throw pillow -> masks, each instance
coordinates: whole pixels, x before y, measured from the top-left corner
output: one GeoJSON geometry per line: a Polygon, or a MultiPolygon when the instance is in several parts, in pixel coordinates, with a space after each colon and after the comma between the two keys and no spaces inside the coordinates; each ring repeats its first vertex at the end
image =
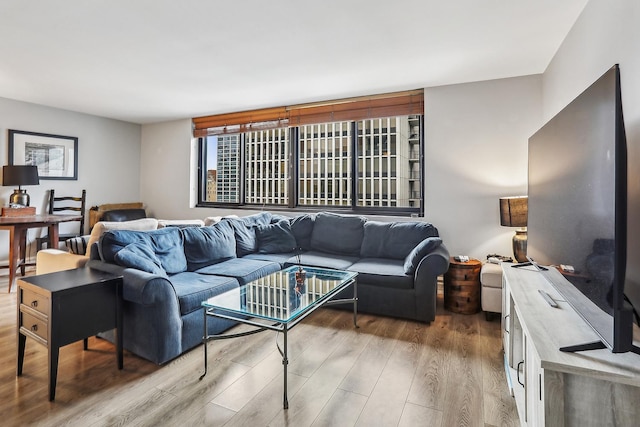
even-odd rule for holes
{"type": "Polygon", "coordinates": [[[256,226],[256,234],[258,241],[258,252],[263,254],[276,253],[285,253],[294,251],[297,244],[294,235],[292,234],[289,222],[285,219],[278,222],[266,225],[260,225],[256,226]]]}
{"type": "Polygon", "coordinates": [[[93,244],[96,243],[105,232],[113,230],[133,230],[140,231],[153,230],[157,229],[158,221],[154,218],[144,218],[142,219],[119,222],[107,222],[101,221],[96,223],[93,228],[87,243],[87,250],[89,251],[93,244]]]}
{"type": "Polygon", "coordinates": [[[422,259],[428,254],[441,245],[442,241],[439,237],[430,237],[425,239],[416,246],[409,254],[405,259],[404,266],[405,274],[410,275],[414,273],[418,265],[422,259]]]}
{"type": "Polygon", "coordinates": [[[74,254],[81,255],[85,255],[87,251],[87,245],[89,237],[88,235],[84,236],[80,236],[71,238],[65,241],[65,244],[69,252],[74,254]]]}
{"type": "Polygon", "coordinates": [[[108,231],[100,237],[98,248],[101,259],[107,262],[114,262],[116,253],[131,243],[141,243],[145,244],[152,249],[160,262],[164,270],[169,274],[174,274],[187,270],[187,262],[184,251],[183,244],[183,237],[180,229],[173,227],[146,231],[116,230],[108,231]]]}
{"type": "Polygon", "coordinates": [[[160,261],[156,256],[152,248],[146,244],[141,242],[129,244],[115,254],[114,261],[119,265],[144,271],[153,274],[165,276],[167,275],[162,267],[160,261]]]}

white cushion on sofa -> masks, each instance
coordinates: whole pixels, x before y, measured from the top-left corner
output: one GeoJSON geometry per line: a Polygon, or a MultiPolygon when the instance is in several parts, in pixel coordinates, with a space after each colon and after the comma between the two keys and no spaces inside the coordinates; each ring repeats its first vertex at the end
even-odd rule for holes
{"type": "Polygon", "coordinates": [[[205,225],[204,221],[200,219],[192,219],[176,220],[172,220],[158,219],[158,228],[163,228],[171,226],[183,227],[188,226],[198,226],[200,227],[205,225]]]}

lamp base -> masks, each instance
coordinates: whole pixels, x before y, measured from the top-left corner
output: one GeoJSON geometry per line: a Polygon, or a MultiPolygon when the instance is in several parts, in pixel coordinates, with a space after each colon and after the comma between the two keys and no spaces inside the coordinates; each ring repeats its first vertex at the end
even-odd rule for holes
{"type": "Polygon", "coordinates": [[[515,259],[520,263],[528,261],[527,256],[527,229],[517,230],[512,240],[513,244],[513,250],[515,259]]]}
{"type": "Polygon", "coordinates": [[[23,206],[29,206],[30,202],[30,197],[25,190],[19,189],[14,189],[14,191],[9,198],[9,202],[10,206],[16,205],[23,206]]]}

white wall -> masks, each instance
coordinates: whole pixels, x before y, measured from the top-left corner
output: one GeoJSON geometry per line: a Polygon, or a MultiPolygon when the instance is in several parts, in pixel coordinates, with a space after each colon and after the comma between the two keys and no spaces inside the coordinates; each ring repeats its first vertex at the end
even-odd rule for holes
{"type": "Polygon", "coordinates": [[[541,126],[541,76],[513,78],[425,89],[425,136],[426,148],[425,185],[425,216],[437,226],[451,254],[469,255],[482,260],[490,253],[513,256],[511,241],[516,229],[499,226],[499,197],[527,195],[527,139],[541,126]]]}
{"type": "Polygon", "coordinates": [[[622,98],[628,150],[628,236],[627,279],[639,291],[637,295],[632,295],[636,306],[640,308],[640,215],[640,4],[637,0],[590,0],[581,15],[551,62],[543,77],[543,110],[545,118],[550,118],[567,104],[615,63],[620,63],[622,98]]]}
{"type": "MultiPolygon", "coordinates": [[[[22,102],[0,98],[0,165],[8,165],[8,129],[78,137],[78,180],[41,180],[39,186],[24,187],[31,198],[31,206],[36,207],[37,213],[45,212],[49,189],[54,188],[59,195],[80,195],[82,189],[87,189],[87,206],[113,202],[136,201],[140,199],[139,185],[140,145],[140,137],[141,129],[139,125],[22,102]]],[[[8,231],[0,231],[0,260],[8,260],[8,231]]],[[[0,187],[0,205],[7,205],[9,197],[13,191],[13,187],[0,187]]],[[[46,234],[44,229],[34,229],[29,231],[29,239],[32,240],[41,233],[46,234]]],[[[29,255],[34,256],[35,248],[31,247],[29,255]]],[[[61,232],[65,231],[65,225],[61,225],[61,232]]],[[[1,270],[1,274],[6,274],[7,270],[1,270]]]]}
{"type": "MultiPolygon", "coordinates": [[[[499,226],[498,197],[526,194],[526,146],[528,137],[540,127],[541,95],[540,75],[425,89],[426,167],[426,220],[436,225],[452,253],[470,255],[482,259],[489,253],[512,254],[511,239],[516,230],[499,226]]],[[[195,208],[197,151],[196,141],[190,138],[191,126],[190,119],[142,126],[141,195],[151,214],[164,218],[203,218],[207,216],[233,213],[246,215],[252,212],[214,209],[195,208]]]]}

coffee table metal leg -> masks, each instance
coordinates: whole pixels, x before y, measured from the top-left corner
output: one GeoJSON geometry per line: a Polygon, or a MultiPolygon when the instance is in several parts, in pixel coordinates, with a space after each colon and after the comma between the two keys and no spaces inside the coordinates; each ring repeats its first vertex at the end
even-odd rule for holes
{"type": "Polygon", "coordinates": [[[283,408],[288,410],[289,404],[288,406],[287,384],[288,384],[287,375],[288,360],[287,353],[288,344],[287,341],[287,326],[285,323],[283,330],[283,355],[282,353],[283,358],[282,362],[284,367],[284,387],[283,408]]]}
{"type": "Polygon", "coordinates": [[[206,376],[207,372],[207,346],[208,338],[207,334],[208,330],[207,325],[207,313],[206,308],[203,309],[204,315],[204,319],[203,323],[204,327],[203,332],[203,337],[204,359],[204,372],[199,378],[199,380],[201,380],[206,376]]]}
{"type": "Polygon", "coordinates": [[[357,287],[358,283],[356,279],[353,285],[354,293],[353,297],[354,301],[353,300],[354,319],[354,327],[358,329],[357,320],[357,301],[358,303],[357,287]]]}

